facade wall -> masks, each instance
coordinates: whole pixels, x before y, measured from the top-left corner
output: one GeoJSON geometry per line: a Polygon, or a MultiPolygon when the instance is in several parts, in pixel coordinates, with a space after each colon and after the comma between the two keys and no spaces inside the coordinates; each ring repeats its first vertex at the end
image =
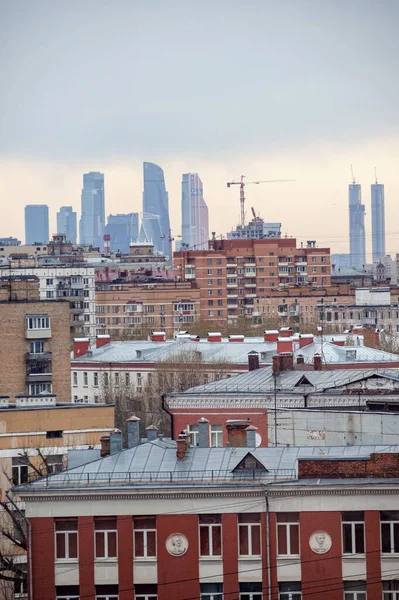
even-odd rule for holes
{"type": "Polygon", "coordinates": [[[52,387],[51,392],[57,395],[57,402],[70,402],[71,394],[70,380],[68,374],[70,370],[69,343],[70,334],[69,329],[69,308],[67,302],[39,301],[19,302],[0,302],[0,321],[2,325],[2,343],[0,347],[0,362],[3,366],[0,381],[0,396],[9,396],[12,401],[19,394],[36,395],[30,392],[29,386],[40,381],[40,375],[30,377],[28,382],[28,373],[31,363],[29,356],[30,350],[30,340],[27,336],[26,315],[49,315],[51,331],[42,338],[40,338],[41,330],[37,330],[38,337],[34,341],[44,340],[44,353],[49,353],[51,364],[47,367],[52,376],[45,378],[50,381],[52,387]]]}

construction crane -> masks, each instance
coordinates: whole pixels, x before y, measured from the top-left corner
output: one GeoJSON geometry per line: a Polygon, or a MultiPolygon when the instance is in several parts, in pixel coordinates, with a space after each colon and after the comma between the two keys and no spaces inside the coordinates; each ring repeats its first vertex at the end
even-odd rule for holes
{"type": "Polygon", "coordinates": [[[265,180],[256,181],[248,182],[244,182],[245,175],[241,175],[240,179],[229,182],[227,182],[227,187],[229,188],[233,185],[240,185],[240,208],[241,216],[240,221],[241,227],[245,227],[245,186],[249,184],[257,184],[255,185],[266,183],[289,182],[296,181],[292,179],[265,180]]]}

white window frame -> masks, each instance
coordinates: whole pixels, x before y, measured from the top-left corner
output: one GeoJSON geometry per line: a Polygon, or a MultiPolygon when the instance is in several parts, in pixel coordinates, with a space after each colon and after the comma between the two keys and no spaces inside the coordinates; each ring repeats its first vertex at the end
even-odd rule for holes
{"type": "Polygon", "coordinates": [[[190,445],[193,446],[198,446],[199,442],[199,425],[197,424],[188,424],[187,427],[187,432],[189,433],[190,437],[190,445]]]}
{"type": "Polygon", "coordinates": [[[98,372],[93,372],[93,383],[94,387],[98,387],[99,383],[99,381],[98,372]]]}
{"type": "Polygon", "coordinates": [[[49,329],[50,327],[50,317],[49,317],[45,315],[39,316],[30,316],[26,317],[26,322],[28,330],[49,329]]]}
{"type": "MultiPolygon", "coordinates": [[[[248,528],[247,534],[248,544],[248,554],[242,554],[244,555],[239,554],[239,558],[251,556],[260,557],[262,553],[261,525],[261,523],[242,523],[238,522],[238,540],[240,541],[241,532],[241,528],[248,528]],[[257,527],[259,528],[260,548],[260,554],[254,554],[252,550],[252,528],[257,527]]],[[[239,546],[240,548],[240,543],[239,546]]]]}
{"type": "Polygon", "coordinates": [[[30,343],[29,350],[30,354],[41,354],[45,353],[45,345],[44,341],[38,340],[34,341],[30,341],[30,343]]]}
{"type": "Polygon", "coordinates": [[[118,594],[96,594],[96,600],[118,600],[119,597],[118,594]]]}
{"type": "Polygon", "coordinates": [[[142,385],[143,381],[142,374],[141,372],[137,372],[136,377],[137,375],[137,392],[141,392],[142,390],[142,385]]]}
{"type": "Polygon", "coordinates": [[[203,523],[202,525],[200,522],[199,526],[200,530],[207,527],[208,531],[209,554],[201,555],[201,538],[199,535],[199,552],[200,558],[210,558],[214,557],[221,558],[222,556],[222,542],[223,544],[222,535],[222,527],[221,523],[211,523],[207,524],[203,523]],[[220,547],[220,553],[216,555],[213,551],[213,529],[217,527],[220,529],[220,536],[221,540],[220,547]]]}
{"type": "Polygon", "coordinates": [[[110,561],[118,561],[118,536],[117,529],[108,530],[102,529],[95,529],[95,561],[101,561],[105,560],[110,561]],[[108,548],[109,544],[108,539],[110,533],[116,534],[116,556],[108,556],[108,548]],[[102,557],[97,556],[97,536],[98,532],[104,534],[104,556],[102,557]]]}
{"type": "Polygon", "coordinates": [[[83,387],[88,387],[88,372],[83,372],[83,387]]]}
{"type": "Polygon", "coordinates": [[[144,594],[138,593],[140,594],[135,595],[135,600],[157,600],[158,596],[157,594],[144,594]]]}
{"type": "Polygon", "coordinates": [[[114,375],[114,381],[115,387],[119,387],[120,383],[120,379],[119,372],[115,372],[114,375]]]}
{"type": "Polygon", "coordinates": [[[142,529],[134,529],[134,560],[140,560],[145,559],[156,560],[157,556],[157,536],[156,527],[152,528],[142,529]],[[148,555],[148,533],[155,533],[155,555],[148,555]],[[136,555],[136,533],[140,533],[139,532],[143,534],[143,555],[136,555]]]}
{"type": "Polygon", "coordinates": [[[79,537],[78,528],[73,531],[69,530],[65,531],[59,530],[55,530],[55,562],[78,562],[79,558],[79,537]],[[57,556],[57,535],[65,535],[65,552],[66,556],[63,558],[57,556]],[[69,536],[73,534],[77,536],[77,557],[70,557],[69,554],[69,545],[70,547],[69,536]]]}
{"type": "Polygon", "coordinates": [[[294,526],[298,528],[298,540],[300,539],[299,522],[277,522],[277,551],[278,549],[278,541],[279,537],[278,535],[278,531],[280,527],[285,527],[285,533],[287,549],[287,554],[282,554],[278,551],[276,555],[280,557],[293,556],[297,557],[301,554],[291,552],[291,527],[294,526]]]}
{"type": "Polygon", "coordinates": [[[45,391],[51,393],[52,393],[52,384],[47,382],[48,383],[33,383],[29,384],[29,395],[31,396],[35,396],[40,394],[45,391]]]}
{"type": "Polygon", "coordinates": [[[223,447],[223,426],[218,424],[217,424],[212,425],[211,423],[210,430],[210,447],[223,447]]]}
{"type": "Polygon", "coordinates": [[[358,555],[362,556],[365,552],[365,521],[342,521],[342,552],[343,556],[347,556],[358,555]],[[363,525],[363,552],[356,552],[356,541],[355,526],[360,524],[363,525]],[[344,527],[349,525],[351,526],[351,542],[352,552],[344,552],[344,527]]]}
{"type": "Polygon", "coordinates": [[[367,600],[367,592],[365,591],[358,591],[354,590],[352,591],[344,591],[344,600],[367,600]]]}
{"type": "MultiPolygon", "coordinates": [[[[391,556],[392,554],[397,555],[399,554],[399,548],[396,552],[394,543],[395,537],[394,531],[395,525],[399,528],[399,520],[380,520],[380,524],[381,546],[381,553],[385,556],[391,556]],[[390,552],[384,552],[382,549],[382,528],[383,524],[385,525],[389,525],[390,535],[390,546],[391,548],[390,552]]],[[[399,600],[399,590],[398,593],[398,600],[399,600]]]]}

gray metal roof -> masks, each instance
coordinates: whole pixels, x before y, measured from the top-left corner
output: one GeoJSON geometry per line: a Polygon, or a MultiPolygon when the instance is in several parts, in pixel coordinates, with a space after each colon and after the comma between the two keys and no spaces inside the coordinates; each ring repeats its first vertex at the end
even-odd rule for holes
{"type": "Polygon", "coordinates": [[[186,483],[192,485],[239,483],[247,485],[252,483],[294,480],[297,476],[298,459],[351,459],[369,458],[372,453],[380,452],[389,453],[399,453],[399,445],[385,446],[305,447],[230,448],[207,448],[189,447],[185,459],[176,459],[176,443],[172,449],[169,442],[155,440],[138,446],[50,476],[36,480],[19,488],[17,492],[48,489],[71,489],[92,487],[149,486],[153,487],[186,483]],[[265,471],[233,471],[249,452],[265,467],[265,471]]]}

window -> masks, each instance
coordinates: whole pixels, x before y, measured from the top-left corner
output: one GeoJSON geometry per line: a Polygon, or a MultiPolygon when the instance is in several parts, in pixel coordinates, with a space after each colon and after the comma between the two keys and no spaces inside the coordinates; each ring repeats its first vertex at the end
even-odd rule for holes
{"type": "Polygon", "coordinates": [[[252,583],[248,582],[241,582],[239,585],[240,591],[239,600],[262,600],[262,582],[256,582],[252,583]]]}
{"type": "Polygon", "coordinates": [[[399,553],[399,511],[383,511],[380,513],[381,529],[381,545],[382,553],[399,553]]]}
{"type": "Polygon", "coordinates": [[[256,513],[246,513],[238,515],[239,543],[239,556],[260,556],[261,552],[261,541],[260,514],[256,513]]]}
{"type": "Polygon", "coordinates": [[[98,387],[98,372],[93,372],[93,377],[94,387],[98,387]]]}
{"type": "Polygon", "coordinates": [[[117,387],[119,386],[120,380],[119,374],[117,371],[114,375],[115,386],[117,387]]]}
{"type": "Polygon", "coordinates": [[[130,385],[130,374],[131,373],[127,372],[125,374],[125,385],[128,386],[130,385]]]}
{"type": "Polygon", "coordinates": [[[46,432],[46,439],[53,439],[62,438],[63,436],[63,431],[61,430],[50,430],[46,432]]]}
{"type": "Polygon", "coordinates": [[[62,454],[60,455],[47,455],[46,460],[48,473],[57,473],[63,470],[63,456],[62,454]]]}
{"type": "Polygon", "coordinates": [[[213,300],[208,300],[208,306],[213,306],[213,300]]]}
{"type": "Polygon", "coordinates": [[[200,556],[208,557],[217,556],[221,556],[221,515],[207,515],[199,515],[200,552],[200,556]]]}
{"type": "Polygon", "coordinates": [[[220,286],[222,285],[222,279],[217,279],[217,285],[220,286]]]}
{"type": "Polygon", "coordinates": [[[73,396],[73,400],[75,403],[78,402],[78,397],[79,396],[75,395],[73,396]]]}
{"type": "Polygon", "coordinates": [[[46,298],[53,298],[54,296],[54,291],[50,290],[51,291],[47,290],[46,293],[46,298]]]}
{"type": "Polygon", "coordinates": [[[80,597],[79,592],[79,586],[71,585],[65,586],[56,586],[56,600],[79,600],[80,597]]]}
{"type": "Polygon", "coordinates": [[[116,518],[109,518],[107,519],[99,519],[95,520],[95,559],[102,559],[117,558],[117,535],[116,518]]]}
{"type": "Polygon", "coordinates": [[[32,383],[34,384],[29,384],[29,395],[34,396],[36,396],[42,394],[43,392],[47,392],[51,393],[52,391],[52,387],[51,383],[32,383]]]}
{"type": "Polygon", "coordinates": [[[210,265],[212,264],[212,259],[208,258],[207,260],[207,264],[210,265]]]}
{"type": "Polygon", "coordinates": [[[367,587],[366,582],[360,581],[344,581],[344,600],[367,600],[367,591],[366,593],[367,587]]]}
{"type": "Polygon", "coordinates": [[[189,424],[187,429],[190,436],[190,445],[193,446],[198,446],[199,442],[199,425],[197,424],[189,424]]]}
{"type": "Polygon", "coordinates": [[[278,556],[299,555],[299,513],[277,513],[277,532],[278,556]]]}
{"type": "Polygon", "coordinates": [[[109,375],[108,373],[104,373],[103,376],[104,386],[108,386],[109,384],[109,375]]]}
{"type": "Polygon", "coordinates": [[[74,560],[78,558],[78,523],[76,519],[70,519],[66,520],[55,520],[55,555],[56,560],[74,560]]]}
{"type": "Polygon", "coordinates": [[[316,256],[312,256],[312,262],[317,262],[317,257],[316,256]]]}
{"type": "Polygon", "coordinates": [[[399,581],[397,580],[394,580],[390,581],[383,581],[383,600],[399,600],[399,581]]]}
{"type": "MultiPolygon", "coordinates": [[[[25,600],[27,598],[28,592],[27,581],[17,580],[19,581],[15,581],[14,586],[14,599],[16,600],[20,598],[25,600]]],[[[26,571],[26,569],[22,568],[22,570],[26,571]]],[[[20,568],[24,566],[20,565],[20,568]]]]}
{"type": "Polygon", "coordinates": [[[210,446],[213,447],[222,447],[223,445],[223,434],[222,425],[211,425],[210,442],[210,446]]]}
{"type": "Polygon", "coordinates": [[[83,383],[84,387],[87,387],[88,385],[88,374],[87,372],[83,372],[83,383]]]}
{"type": "Polygon", "coordinates": [[[137,392],[141,392],[142,390],[142,375],[141,373],[137,373],[137,392]]]}
{"type": "Polygon", "coordinates": [[[223,600],[223,583],[200,583],[200,594],[201,592],[200,600],[223,600]]]}
{"type": "Polygon", "coordinates": [[[140,558],[151,558],[156,557],[156,518],[144,518],[138,519],[134,519],[134,556],[140,558]]]}
{"type": "Polygon", "coordinates": [[[119,597],[118,592],[118,585],[111,585],[96,585],[96,593],[95,600],[118,600],[119,597]]]}
{"type": "Polygon", "coordinates": [[[221,258],[217,258],[216,260],[216,264],[220,265],[222,264],[222,260],[221,258]]]}
{"type": "Polygon", "coordinates": [[[155,308],[154,305],[146,305],[145,308],[145,312],[148,313],[153,313],[155,312],[155,308]]]}
{"type": "Polygon", "coordinates": [[[30,344],[30,353],[33,354],[40,354],[44,353],[44,342],[42,341],[31,341],[30,344]]]}
{"type": "Polygon", "coordinates": [[[211,289],[209,290],[208,291],[208,295],[211,295],[209,296],[213,295],[213,290],[211,289]]]}
{"type": "Polygon", "coordinates": [[[74,387],[78,386],[78,376],[77,372],[73,372],[73,385],[74,387]]]}
{"type": "Polygon", "coordinates": [[[208,279],[208,285],[213,285],[213,279],[208,279]]]}
{"type": "Polygon", "coordinates": [[[31,317],[27,317],[27,326],[29,330],[44,329],[49,329],[50,327],[50,318],[47,316],[29,316],[31,317]]]}
{"type": "Polygon", "coordinates": [[[279,600],[301,600],[302,596],[301,591],[301,582],[285,582],[283,583],[279,583],[279,600]]]}
{"type": "Polygon", "coordinates": [[[222,269],[217,269],[217,270],[216,274],[220,276],[221,274],[222,276],[222,269]]]}
{"type": "Polygon", "coordinates": [[[364,513],[361,511],[349,511],[342,513],[342,526],[343,548],[343,554],[364,554],[364,513]]]}
{"type": "Polygon", "coordinates": [[[53,285],[53,279],[49,278],[47,279],[46,280],[46,285],[53,285]]]}
{"type": "Polygon", "coordinates": [[[208,269],[207,273],[208,275],[212,275],[213,274],[213,270],[212,269],[208,269]]]}
{"type": "Polygon", "coordinates": [[[135,587],[135,597],[134,595],[135,600],[157,600],[157,584],[136,584],[135,587]]]}
{"type": "Polygon", "coordinates": [[[13,485],[19,485],[27,482],[29,477],[28,472],[28,465],[23,457],[16,457],[12,459],[12,479],[13,485]]]}

